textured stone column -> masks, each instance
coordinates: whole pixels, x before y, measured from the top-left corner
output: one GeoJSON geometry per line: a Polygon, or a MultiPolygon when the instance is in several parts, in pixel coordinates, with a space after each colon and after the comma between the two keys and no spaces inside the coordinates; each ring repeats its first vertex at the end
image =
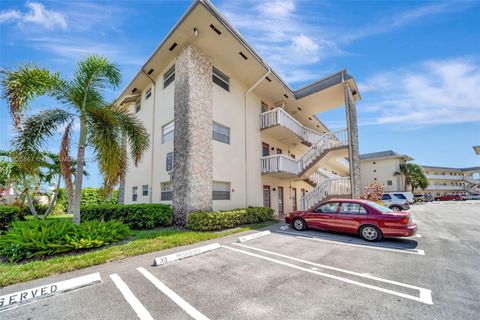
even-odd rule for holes
{"type": "Polygon", "coordinates": [[[174,114],[175,121],[174,138],[173,196],[174,224],[182,227],[187,223],[188,215],[191,211],[200,210],[212,210],[212,106],[213,102],[212,75],[212,64],[211,59],[192,45],[187,45],[177,57],[175,69],[174,114]]]}
{"type": "Polygon", "coordinates": [[[352,198],[356,198],[360,197],[361,193],[360,166],[359,146],[358,137],[357,115],[355,101],[352,94],[350,86],[347,81],[344,89],[347,124],[349,144],[349,154],[350,172],[351,186],[352,198]]]}

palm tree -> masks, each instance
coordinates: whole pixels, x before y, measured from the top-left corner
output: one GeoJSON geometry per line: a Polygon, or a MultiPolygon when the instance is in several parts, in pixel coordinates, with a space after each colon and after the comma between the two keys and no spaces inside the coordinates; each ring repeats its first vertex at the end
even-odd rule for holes
{"type": "Polygon", "coordinates": [[[394,172],[394,176],[402,176],[404,179],[404,191],[407,191],[407,187],[410,186],[413,194],[415,188],[419,187],[425,189],[428,185],[428,181],[422,169],[419,165],[412,163],[408,163],[404,164],[400,164],[399,171],[394,172]]]}
{"type": "MultiPolygon", "coordinates": [[[[46,146],[48,140],[56,134],[59,128],[66,126],[69,132],[63,136],[61,153],[64,161],[68,157],[69,135],[74,121],[78,121],[80,126],[74,187],[74,199],[73,203],[74,223],[80,224],[80,205],[85,157],[85,150],[88,142],[93,148],[100,171],[104,181],[104,190],[109,194],[127,168],[127,152],[122,146],[122,137],[125,136],[130,146],[130,153],[135,165],[139,162],[143,154],[149,146],[149,136],[141,121],[125,109],[113,104],[106,103],[102,96],[102,90],[109,86],[114,88],[119,85],[121,76],[118,68],[103,57],[95,55],[91,55],[78,63],[77,69],[71,81],[59,80],[50,93],[69,108],[64,109],[58,108],[41,111],[31,116],[24,121],[22,128],[14,138],[13,145],[23,157],[25,162],[40,150],[46,146]]],[[[67,168],[63,168],[62,171],[66,177],[67,168]]]]}

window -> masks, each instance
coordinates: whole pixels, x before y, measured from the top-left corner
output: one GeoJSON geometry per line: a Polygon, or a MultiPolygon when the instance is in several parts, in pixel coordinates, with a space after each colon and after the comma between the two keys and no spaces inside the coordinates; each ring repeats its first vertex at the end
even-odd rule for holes
{"type": "Polygon", "coordinates": [[[138,113],[141,109],[141,98],[138,98],[135,103],[135,113],[138,113]]]}
{"type": "Polygon", "coordinates": [[[212,77],[213,82],[227,91],[230,91],[230,81],[229,77],[216,68],[214,67],[213,66],[212,77]]]}
{"type": "Polygon", "coordinates": [[[339,203],[335,202],[330,202],[332,203],[327,203],[322,205],[319,207],[318,207],[316,211],[320,213],[336,213],[339,203]]]}
{"type": "Polygon", "coordinates": [[[342,203],[340,207],[340,214],[346,214],[363,215],[367,214],[367,212],[364,207],[359,204],[355,203],[342,203]]]}
{"type": "Polygon", "coordinates": [[[393,185],[392,180],[388,180],[387,183],[388,186],[392,186],[393,185]]]}
{"type": "Polygon", "coordinates": [[[270,196],[270,186],[264,185],[263,188],[263,206],[267,208],[269,208],[271,207],[270,196]]]}
{"type": "Polygon", "coordinates": [[[148,196],[148,194],[149,190],[148,185],[142,185],[142,196],[148,196]]]}
{"type": "Polygon", "coordinates": [[[146,92],[145,96],[145,100],[147,100],[152,94],[152,88],[149,88],[146,92]]]}
{"type": "Polygon", "coordinates": [[[171,201],[173,197],[173,190],[172,183],[170,182],[163,182],[165,183],[161,183],[161,201],[171,201]]]}
{"type": "Polygon", "coordinates": [[[227,127],[214,122],[213,125],[212,135],[214,140],[228,144],[230,143],[230,128],[227,127]]]}
{"type": "Polygon", "coordinates": [[[134,186],[136,187],[132,187],[132,200],[133,202],[137,201],[138,194],[137,193],[138,187],[134,186]]]}
{"type": "Polygon", "coordinates": [[[374,202],[369,201],[368,204],[370,206],[379,211],[383,213],[388,213],[392,212],[392,210],[384,206],[378,204],[374,202]]]}
{"type": "Polygon", "coordinates": [[[391,200],[391,196],[387,194],[383,194],[381,200],[391,200]]]}
{"type": "Polygon", "coordinates": [[[168,124],[162,127],[162,143],[166,143],[173,140],[174,138],[174,122],[172,122],[168,124]]]}
{"type": "Polygon", "coordinates": [[[402,194],[394,194],[394,196],[398,198],[403,200],[407,200],[407,198],[402,194]]]}
{"type": "Polygon", "coordinates": [[[165,88],[175,80],[175,65],[174,65],[164,74],[163,87],[165,88]]]}
{"type": "Polygon", "coordinates": [[[282,150],[283,149],[277,148],[276,150],[277,154],[282,154],[283,153],[282,150]]]}
{"type": "Polygon", "coordinates": [[[291,154],[291,158],[294,159],[296,159],[296,156],[293,154],[291,154]]]}
{"type": "Polygon", "coordinates": [[[230,200],[230,183],[228,182],[223,182],[213,181],[212,190],[212,199],[215,200],[230,200]]]}
{"type": "Polygon", "coordinates": [[[263,157],[268,156],[269,156],[269,145],[265,143],[262,143],[262,155],[263,157]]]}
{"type": "Polygon", "coordinates": [[[170,152],[166,154],[166,171],[169,172],[173,170],[173,152],[170,152]]]}

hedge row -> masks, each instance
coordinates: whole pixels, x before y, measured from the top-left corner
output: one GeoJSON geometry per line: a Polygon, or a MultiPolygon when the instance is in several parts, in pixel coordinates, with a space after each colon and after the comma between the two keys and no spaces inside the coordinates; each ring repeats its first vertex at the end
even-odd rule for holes
{"type": "Polygon", "coordinates": [[[0,230],[6,230],[15,218],[19,217],[21,212],[19,208],[18,207],[10,206],[6,206],[0,205],[0,230]]]}
{"type": "Polygon", "coordinates": [[[261,207],[249,207],[249,208],[224,211],[212,212],[199,211],[193,212],[189,215],[187,227],[195,231],[209,231],[220,230],[228,228],[232,228],[240,225],[264,222],[273,219],[274,213],[273,209],[261,207]]]}
{"type": "Polygon", "coordinates": [[[100,221],[108,221],[115,220],[123,222],[133,229],[151,229],[162,226],[170,226],[172,221],[172,208],[170,205],[162,204],[132,204],[128,205],[114,204],[103,204],[105,205],[85,206],[81,207],[81,214],[82,220],[87,221],[97,220],[100,221]]]}

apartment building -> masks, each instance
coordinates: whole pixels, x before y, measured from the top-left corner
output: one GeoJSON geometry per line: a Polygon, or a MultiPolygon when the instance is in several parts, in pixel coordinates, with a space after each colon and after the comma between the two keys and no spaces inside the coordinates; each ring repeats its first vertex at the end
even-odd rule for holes
{"type": "Polygon", "coordinates": [[[450,194],[464,194],[468,193],[475,194],[480,194],[480,167],[460,168],[439,167],[433,166],[422,166],[430,185],[424,190],[419,190],[419,193],[429,193],[435,196],[438,196],[450,194]]]}
{"type": "Polygon", "coordinates": [[[151,146],[137,167],[130,165],[121,189],[125,203],[138,203],[165,202],[172,203],[176,216],[181,217],[177,224],[184,224],[190,211],[197,210],[219,210],[253,206],[272,207],[280,217],[289,211],[309,208],[329,197],[354,197],[360,193],[360,179],[356,106],[360,96],[355,79],[344,69],[297,90],[291,89],[209,1],[196,0],[190,7],[117,99],[117,103],[134,112],[143,122],[151,137],[151,146]],[[332,133],[317,117],[319,113],[339,107],[345,109],[347,128],[332,133]]]}
{"type": "MultiPolygon", "coordinates": [[[[400,165],[415,160],[407,155],[402,155],[392,150],[364,154],[360,154],[360,170],[361,184],[362,188],[371,183],[383,184],[386,192],[402,191],[406,190],[403,177],[395,173],[400,171],[400,165]]],[[[424,190],[420,189],[415,191],[417,193],[427,193],[437,196],[449,194],[463,194],[467,193],[480,194],[480,167],[460,168],[453,168],[429,166],[421,165],[430,185],[424,190]]]]}
{"type": "Polygon", "coordinates": [[[412,160],[414,159],[407,155],[402,155],[392,150],[387,150],[385,151],[363,154],[360,155],[360,168],[361,184],[362,188],[372,183],[383,184],[385,192],[405,191],[404,179],[401,176],[394,174],[400,171],[400,165],[412,160]]]}

